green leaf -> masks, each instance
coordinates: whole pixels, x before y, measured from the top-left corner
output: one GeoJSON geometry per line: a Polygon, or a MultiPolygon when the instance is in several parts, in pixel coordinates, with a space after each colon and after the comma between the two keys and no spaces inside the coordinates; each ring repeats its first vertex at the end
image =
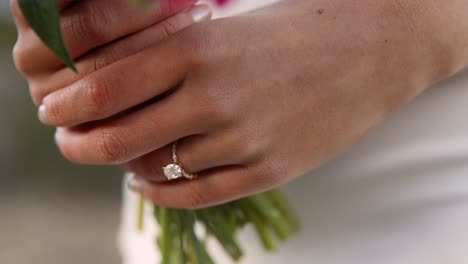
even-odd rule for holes
{"type": "Polygon", "coordinates": [[[19,5],[26,19],[29,23],[31,27],[45,44],[69,67],[74,71],[77,72],[77,70],[73,59],[68,52],[63,39],[60,23],[60,9],[57,0],[19,0],[19,5]]]}

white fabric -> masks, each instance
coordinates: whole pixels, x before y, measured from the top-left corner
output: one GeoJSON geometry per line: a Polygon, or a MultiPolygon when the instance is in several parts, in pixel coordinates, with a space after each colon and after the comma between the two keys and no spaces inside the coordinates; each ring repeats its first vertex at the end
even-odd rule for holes
{"type": "MultiPolygon", "coordinates": [[[[468,264],[468,71],[427,91],[412,103],[393,115],[363,140],[349,151],[320,169],[300,178],[287,186],[286,190],[302,221],[303,231],[282,247],[280,253],[271,255],[265,253],[249,228],[241,234],[246,256],[240,264],[268,263],[273,264],[293,263],[304,264],[311,263],[330,264],[468,264]]],[[[138,234],[136,230],[137,202],[134,195],[126,191],[123,209],[123,218],[119,242],[125,264],[158,264],[158,255],[155,250],[154,237],[157,232],[148,206],[145,234],[138,234]]],[[[240,0],[235,11],[244,10],[252,4],[259,5],[269,1],[240,0]]],[[[213,245],[220,264],[232,263],[221,252],[217,246],[213,245]]]]}

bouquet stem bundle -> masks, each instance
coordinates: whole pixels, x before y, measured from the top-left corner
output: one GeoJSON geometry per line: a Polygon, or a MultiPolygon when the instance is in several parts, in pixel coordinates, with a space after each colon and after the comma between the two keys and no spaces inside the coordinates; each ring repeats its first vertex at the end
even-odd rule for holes
{"type": "MultiPolygon", "coordinates": [[[[244,254],[240,243],[237,238],[238,232],[244,227],[249,224],[253,226],[265,250],[272,253],[277,251],[276,240],[284,241],[299,230],[299,224],[282,192],[278,190],[273,190],[221,205],[204,209],[192,210],[164,208],[157,205],[153,206],[154,217],[160,227],[160,233],[155,242],[160,250],[162,258],[161,264],[183,264],[187,263],[198,264],[215,264],[206,247],[206,240],[213,237],[234,261],[239,261],[244,254]],[[196,224],[202,226],[203,234],[196,232],[196,224]]],[[[144,199],[140,199],[138,229],[143,230],[143,219],[144,199]]]]}

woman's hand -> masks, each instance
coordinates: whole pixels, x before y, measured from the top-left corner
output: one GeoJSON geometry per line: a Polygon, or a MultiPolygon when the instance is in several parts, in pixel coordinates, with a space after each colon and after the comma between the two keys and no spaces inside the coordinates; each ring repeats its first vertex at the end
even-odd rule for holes
{"type": "Polygon", "coordinates": [[[119,164],[141,176],[132,181],[131,186],[161,206],[195,208],[221,203],[278,186],[319,166],[346,150],[390,112],[415,96],[435,81],[449,76],[462,67],[461,61],[446,56],[453,49],[448,39],[437,39],[425,25],[423,19],[429,19],[414,1],[338,1],[291,0],[242,16],[208,22],[193,26],[174,35],[161,43],[95,72],[45,97],[39,114],[43,122],[64,128],[57,130],[56,141],[62,152],[70,161],[89,164],[119,164]],[[178,156],[186,171],[200,175],[197,180],[166,182],[161,167],[171,163],[171,145],[178,140],[178,156]],[[413,20],[418,15],[417,23],[413,20]]]}
{"type": "Polygon", "coordinates": [[[106,66],[140,51],[157,43],[171,34],[189,25],[210,18],[211,10],[206,6],[195,7],[188,10],[197,0],[163,0],[155,1],[155,5],[146,9],[139,6],[134,1],[126,0],[110,0],[86,1],[60,0],[61,14],[61,20],[64,38],[72,57],[76,59],[79,75],[66,68],[60,60],[46,47],[29,26],[22,14],[16,0],[11,0],[11,8],[17,25],[19,36],[14,49],[14,57],[17,67],[25,76],[28,80],[33,100],[39,106],[45,96],[70,84],[106,66]]]}

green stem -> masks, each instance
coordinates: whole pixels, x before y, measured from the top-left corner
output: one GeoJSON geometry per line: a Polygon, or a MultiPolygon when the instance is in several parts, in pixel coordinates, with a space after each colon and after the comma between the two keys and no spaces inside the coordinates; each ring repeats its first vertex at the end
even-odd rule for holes
{"type": "Polygon", "coordinates": [[[184,246],[184,228],[182,222],[180,211],[180,210],[173,209],[172,211],[171,209],[172,214],[171,215],[171,220],[173,220],[173,225],[174,230],[172,235],[173,235],[174,242],[173,247],[171,259],[171,264],[185,264],[187,263],[185,255],[184,246]]]}
{"type": "Polygon", "coordinates": [[[285,195],[279,190],[273,190],[271,191],[266,193],[266,194],[277,208],[281,211],[282,215],[286,218],[292,232],[298,232],[300,228],[300,224],[298,219],[296,215],[293,211],[285,195]]]}
{"type": "Polygon", "coordinates": [[[266,227],[265,223],[262,220],[261,216],[258,215],[255,210],[251,210],[251,207],[247,206],[241,206],[242,210],[248,221],[253,223],[255,229],[263,245],[266,250],[272,252],[276,252],[277,248],[273,238],[270,233],[266,227]]]}
{"type": "Polygon", "coordinates": [[[170,209],[166,208],[160,208],[160,212],[161,238],[161,253],[162,259],[161,264],[170,264],[171,262],[171,252],[172,236],[170,226],[170,209]]]}
{"type": "Polygon", "coordinates": [[[250,197],[246,198],[247,201],[250,201],[253,207],[258,210],[258,213],[264,217],[266,221],[266,223],[270,223],[279,239],[283,241],[287,239],[290,233],[289,226],[285,219],[282,217],[281,213],[270,201],[264,194],[260,194],[250,197]]]}
{"type": "MultiPolygon", "coordinates": [[[[255,195],[227,204],[199,210],[185,210],[164,208],[154,205],[154,216],[161,227],[161,233],[157,240],[162,256],[162,264],[214,264],[213,260],[209,254],[205,245],[195,232],[195,223],[198,222],[204,226],[208,234],[212,235],[220,244],[233,260],[238,260],[242,257],[243,253],[236,236],[238,230],[246,224],[253,224],[259,238],[266,250],[272,252],[277,250],[275,238],[285,240],[299,228],[299,224],[286,199],[279,191],[274,191],[255,195]]],[[[142,207],[140,202],[140,213],[142,207]]]]}
{"type": "Polygon", "coordinates": [[[138,230],[139,232],[143,232],[144,230],[144,217],[145,201],[143,197],[141,195],[139,198],[138,204],[139,202],[138,209],[138,221],[137,219],[138,226],[138,230]]]}
{"type": "Polygon", "coordinates": [[[182,217],[184,225],[184,230],[186,231],[187,239],[188,251],[192,264],[214,264],[214,262],[208,253],[203,243],[200,241],[195,233],[195,215],[193,211],[184,210],[183,212],[181,209],[180,213],[182,217]]]}
{"type": "Polygon", "coordinates": [[[233,259],[237,261],[244,255],[239,245],[235,239],[236,222],[228,215],[223,213],[223,208],[216,208],[214,209],[206,209],[197,211],[196,214],[198,218],[204,225],[207,230],[216,237],[220,244],[231,257],[233,259]]]}

